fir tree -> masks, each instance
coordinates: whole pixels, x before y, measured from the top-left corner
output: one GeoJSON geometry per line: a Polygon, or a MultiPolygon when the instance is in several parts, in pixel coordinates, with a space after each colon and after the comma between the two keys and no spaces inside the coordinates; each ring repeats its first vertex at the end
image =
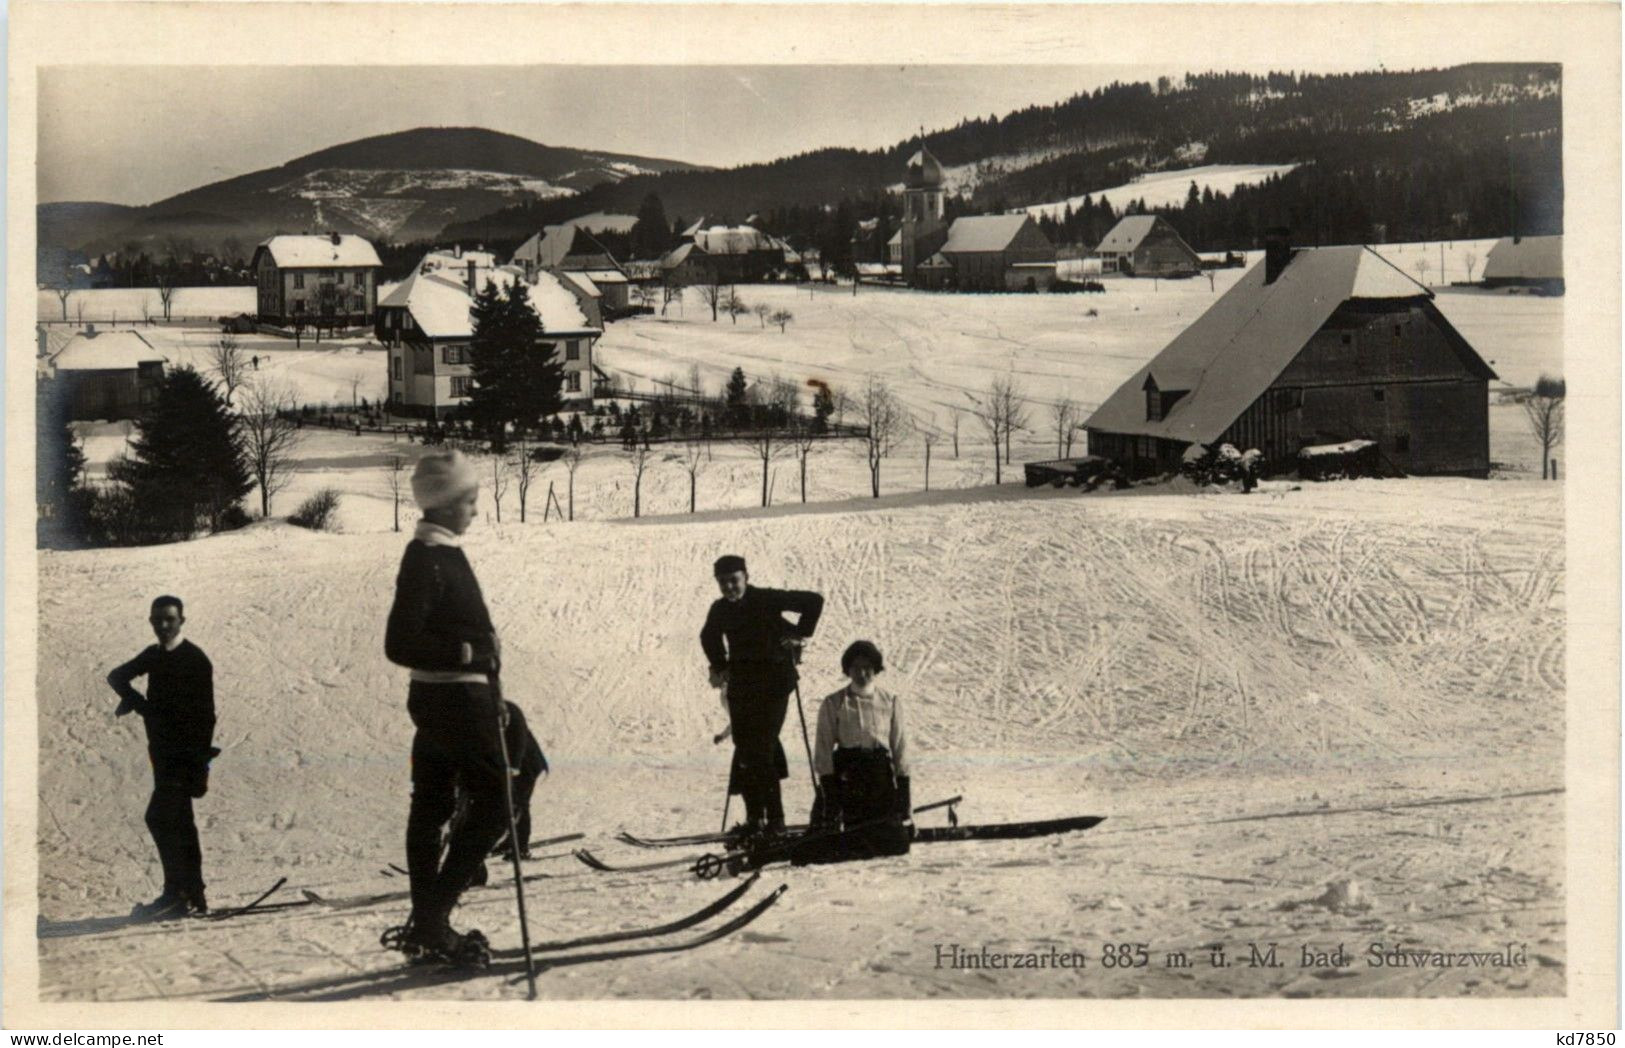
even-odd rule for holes
{"type": "Polygon", "coordinates": [[[153,538],[190,538],[202,522],[212,531],[220,529],[229,510],[239,505],[253,485],[244,457],[242,440],[236,421],[214,386],[189,366],[170,371],[157,393],[156,399],[137,420],[128,458],[110,465],[109,477],[127,486],[153,538]]]}
{"type": "Polygon", "coordinates": [[[534,429],[543,418],[560,410],[563,369],[552,344],[540,341],[545,335],[543,323],[531,304],[525,283],[517,281],[500,290],[490,279],[475,298],[470,310],[473,327],[470,356],[471,370],[470,413],[475,424],[498,449],[506,447],[506,426],[534,429]]]}
{"type": "Polygon", "coordinates": [[[630,232],[631,257],[638,259],[658,258],[666,252],[671,240],[671,225],[667,219],[663,204],[659,196],[652,192],[646,195],[639,209],[636,222],[630,232]]]}
{"type": "Polygon", "coordinates": [[[735,427],[743,426],[748,419],[747,388],[746,377],[741,367],[735,367],[725,388],[725,397],[730,419],[735,427]]]}

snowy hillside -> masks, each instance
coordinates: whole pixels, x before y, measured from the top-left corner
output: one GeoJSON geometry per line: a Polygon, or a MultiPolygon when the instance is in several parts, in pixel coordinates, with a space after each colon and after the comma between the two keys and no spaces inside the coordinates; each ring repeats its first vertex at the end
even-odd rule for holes
{"type": "Polygon", "coordinates": [[[1217,164],[1149,173],[1130,183],[1105,188],[1057,202],[1031,206],[1023,209],[1035,218],[1044,217],[1060,220],[1068,207],[1077,211],[1086,194],[1096,205],[1104,199],[1120,212],[1130,204],[1143,201],[1148,209],[1183,206],[1193,181],[1199,193],[1206,189],[1229,195],[1239,186],[1263,182],[1273,175],[1283,175],[1298,165],[1292,164],[1228,165],[1217,164]]]}

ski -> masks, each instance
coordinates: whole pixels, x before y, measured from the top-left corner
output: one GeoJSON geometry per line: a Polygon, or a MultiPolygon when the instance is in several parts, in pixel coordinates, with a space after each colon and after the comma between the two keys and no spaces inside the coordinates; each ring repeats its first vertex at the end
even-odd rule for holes
{"type": "MultiPolygon", "coordinates": [[[[666,837],[640,837],[623,830],[616,835],[616,839],[622,843],[643,848],[659,848],[721,844],[737,844],[741,838],[738,832],[700,834],[666,837]]],[[[915,815],[946,807],[950,809],[950,818],[953,818],[952,809],[963,801],[963,795],[956,796],[916,807],[912,810],[915,815]]],[[[786,826],[787,833],[798,834],[810,831],[811,827],[804,825],[786,826]]]]}
{"type": "MultiPolygon", "coordinates": [[[[347,909],[410,899],[410,889],[376,893],[367,893],[349,896],[335,897],[328,897],[309,889],[300,889],[307,903],[330,909],[347,909]]],[[[551,878],[553,875],[537,873],[528,875],[523,879],[527,883],[551,878]]],[[[511,878],[487,884],[485,888],[506,888],[511,882],[511,878]]]]}
{"type": "Polygon", "coordinates": [[[221,910],[215,910],[199,916],[209,920],[225,920],[260,908],[261,904],[286,884],[286,876],[280,878],[264,892],[247,903],[242,905],[221,910]]]}
{"type": "MultiPolygon", "coordinates": [[[[689,951],[727,937],[750,925],[776,904],[788,889],[788,885],[782,884],[743,913],[715,928],[680,942],[592,953],[571,954],[542,961],[542,970],[579,964],[689,951]]],[[[505,958],[517,956],[520,951],[510,950],[498,951],[497,956],[505,958]]],[[[510,980],[510,984],[516,984],[526,978],[522,973],[510,980]]]]}
{"type": "MultiPolygon", "coordinates": [[[[724,911],[740,899],[756,883],[760,875],[753,873],[751,877],[707,905],[687,915],[658,926],[595,934],[568,940],[535,944],[533,952],[552,952],[661,936],[688,929],[724,911]]],[[[497,951],[496,956],[520,955],[518,951],[497,951]]]]}
{"type": "Polygon", "coordinates": [[[1105,817],[1092,815],[1036,821],[942,827],[916,828],[914,843],[922,843],[982,839],[1016,839],[1087,830],[1101,823],[1105,817]]]}
{"type": "Polygon", "coordinates": [[[578,860],[590,868],[600,872],[615,873],[643,872],[688,866],[691,867],[706,857],[698,855],[691,855],[676,859],[637,864],[616,866],[602,861],[586,849],[577,849],[573,853],[578,860]]]}

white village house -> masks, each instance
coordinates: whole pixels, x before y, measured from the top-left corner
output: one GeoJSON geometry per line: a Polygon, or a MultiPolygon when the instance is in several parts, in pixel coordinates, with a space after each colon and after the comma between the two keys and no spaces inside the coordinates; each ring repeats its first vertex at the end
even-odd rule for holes
{"type": "Polygon", "coordinates": [[[318,235],[276,235],[256,247],[250,267],[256,279],[258,319],[263,323],[281,326],[306,322],[326,327],[351,327],[370,324],[375,316],[377,297],[377,273],[382,264],[373,245],[362,236],[334,233],[318,235]]]}
{"type": "Polygon", "coordinates": [[[101,420],[112,421],[134,418],[154,400],[164,377],[166,358],[155,350],[140,333],[128,330],[98,332],[93,324],[69,339],[54,353],[41,358],[40,377],[54,385],[54,395],[66,401],[69,420],[101,420]]]}
{"type": "Polygon", "coordinates": [[[471,382],[470,350],[473,333],[471,310],[475,294],[490,280],[500,287],[523,282],[546,335],[537,341],[537,351],[555,354],[565,370],[560,394],[567,406],[579,410],[591,407],[593,391],[593,347],[604,329],[595,299],[565,277],[542,269],[527,275],[522,267],[498,264],[490,252],[453,249],[427,253],[417,268],[379,303],[375,334],[388,347],[389,395],[392,412],[440,419],[467,406],[471,382]]]}

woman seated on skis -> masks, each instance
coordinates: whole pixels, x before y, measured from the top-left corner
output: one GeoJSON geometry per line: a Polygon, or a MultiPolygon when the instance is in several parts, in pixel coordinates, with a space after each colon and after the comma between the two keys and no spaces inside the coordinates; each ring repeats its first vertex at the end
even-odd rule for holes
{"type": "Polygon", "coordinates": [[[912,837],[910,769],[901,703],[894,694],[877,686],[874,679],[885,669],[882,654],[874,643],[861,639],[847,648],[840,663],[850,683],[825,698],[819,711],[813,762],[820,781],[820,795],[814,807],[812,832],[795,847],[792,861],[798,864],[834,862],[908,853],[912,837]]]}

